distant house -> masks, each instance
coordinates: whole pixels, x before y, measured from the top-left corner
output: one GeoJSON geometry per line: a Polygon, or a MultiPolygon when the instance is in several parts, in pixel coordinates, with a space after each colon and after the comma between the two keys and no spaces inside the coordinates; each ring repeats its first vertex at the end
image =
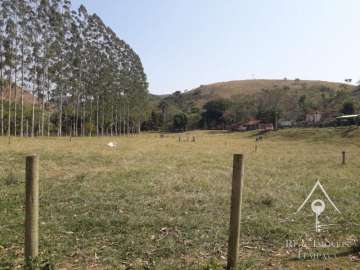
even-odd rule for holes
{"type": "Polygon", "coordinates": [[[262,123],[261,120],[253,119],[245,123],[236,123],[230,126],[230,129],[233,131],[243,131],[260,130],[265,132],[268,131],[274,130],[274,125],[271,123],[262,123]]]}
{"type": "Polygon", "coordinates": [[[272,123],[268,123],[264,124],[266,123],[261,123],[260,125],[259,123],[259,128],[260,130],[265,132],[274,130],[274,125],[272,123]]]}
{"type": "Polygon", "coordinates": [[[337,117],[336,118],[337,124],[340,125],[358,125],[360,121],[360,115],[358,114],[355,114],[351,115],[345,115],[337,117]]]}
{"type": "Polygon", "coordinates": [[[309,113],[307,113],[305,119],[306,123],[311,124],[315,124],[320,123],[320,122],[322,118],[322,114],[320,112],[316,111],[309,113]]]}
{"type": "Polygon", "coordinates": [[[247,130],[255,130],[259,129],[261,121],[259,120],[253,119],[255,120],[251,120],[244,124],[243,123],[244,128],[245,126],[247,130]]]}
{"type": "Polygon", "coordinates": [[[289,120],[279,120],[279,124],[278,122],[280,128],[285,128],[294,126],[293,125],[293,121],[289,120]]]}
{"type": "Polygon", "coordinates": [[[231,131],[245,131],[248,129],[240,123],[237,123],[230,126],[231,131]]]}

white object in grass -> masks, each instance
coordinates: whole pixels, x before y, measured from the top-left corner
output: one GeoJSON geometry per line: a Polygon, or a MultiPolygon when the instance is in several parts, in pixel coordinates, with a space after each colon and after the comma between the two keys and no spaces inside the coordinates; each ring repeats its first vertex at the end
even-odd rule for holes
{"type": "Polygon", "coordinates": [[[110,142],[106,145],[112,148],[117,147],[117,143],[115,142],[110,142]]]}

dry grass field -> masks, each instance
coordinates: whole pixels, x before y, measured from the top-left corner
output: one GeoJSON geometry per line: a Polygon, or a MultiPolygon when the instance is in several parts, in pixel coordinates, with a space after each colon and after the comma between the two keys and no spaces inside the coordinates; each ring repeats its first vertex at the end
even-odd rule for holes
{"type": "MultiPolygon", "coordinates": [[[[239,269],[360,269],[360,261],[358,239],[360,235],[360,132],[356,129],[289,129],[266,135],[258,146],[258,152],[254,152],[255,138],[253,133],[194,132],[181,134],[168,134],[162,139],[156,132],[135,137],[77,138],[57,138],[13,139],[9,146],[6,138],[0,138],[0,269],[20,269],[23,263],[24,205],[24,156],[37,152],[41,158],[40,213],[40,244],[41,256],[37,264],[45,269],[122,269],[222,269],[226,263],[232,167],[232,157],[234,153],[243,153],[245,157],[245,180],[241,232],[241,249],[239,269]],[[294,214],[313,186],[318,178],[340,211],[341,216],[328,204],[320,219],[321,223],[335,224],[319,234],[314,232],[314,217],[309,204],[298,214],[294,214]],[[299,247],[287,248],[285,243],[290,240],[304,241],[301,252],[329,254],[331,258],[297,259],[299,247]],[[314,239],[328,243],[347,243],[335,247],[314,249],[309,245],[314,239]],[[344,149],[347,153],[347,165],[341,165],[341,153],[344,149]],[[196,142],[187,141],[179,142],[178,135],[185,139],[196,135],[196,142]],[[106,144],[111,141],[118,142],[117,148],[110,148],[106,144]]],[[[322,194],[317,192],[316,196],[323,199],[322,194]]]]}

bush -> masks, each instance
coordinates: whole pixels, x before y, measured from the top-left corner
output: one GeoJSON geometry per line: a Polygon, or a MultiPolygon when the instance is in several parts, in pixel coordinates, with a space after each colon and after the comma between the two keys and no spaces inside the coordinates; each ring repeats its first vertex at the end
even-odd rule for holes
{"type": "Polygon", "coordinates": [[[186,114],[182,113],[177,113],[179,114],[175,114],[173,118],[173,130],[176,131],[185,131],[186,129],[187,124],[188,120],[186,114]]]}

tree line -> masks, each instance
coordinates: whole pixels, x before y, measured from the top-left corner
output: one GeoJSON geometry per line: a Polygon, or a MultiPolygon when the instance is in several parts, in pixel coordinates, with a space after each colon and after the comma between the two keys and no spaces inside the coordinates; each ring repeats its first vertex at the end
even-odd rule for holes
{"type": "Polygon", "coordinates": [[[286,86],[281,87],[275,84],[271,87],[262,89],[256,93],[244,95],[235,95],[231,99],[215,98],[203,103],[194,101],[199,92],[195,91],[182,93],[178,91],[158,101],[157,106],[153,108],[149,118],[143,124],[143,128],[148,130],[181,131],[197,129],[230,129],[232,125],[246,122],[252,119],[257,119],[267,123],[272,123],[277,126],[277,120],[285,120],[295,122],[299,125],[306,125],[306,114],[316,111],[320,111],[325,119],[321,124],[328,125],[334,124],[335,116],[346,114],[353,114],[360,110],[360,95],[359,97],[360,86],[356,88],[350,85],[340,84],[337,88],[333,88],[326,85],[313,85],[310,83],[301,83],[297,78],[290,87],[286,86]]]}
{"type": "Polygon", "coordinates": [[[147,79],[139,56],[122,40],[95,14],[90,14],[82,4],[78,10],[72,10],[70,0],[0,0],[0,93],[1,97],[0,110],[0,135],[30,136],[59,135],[87,136],[98,135],[117,135],[139,131],[144,118],[143,109],[147,101],[148,91],[147,79]]]}

